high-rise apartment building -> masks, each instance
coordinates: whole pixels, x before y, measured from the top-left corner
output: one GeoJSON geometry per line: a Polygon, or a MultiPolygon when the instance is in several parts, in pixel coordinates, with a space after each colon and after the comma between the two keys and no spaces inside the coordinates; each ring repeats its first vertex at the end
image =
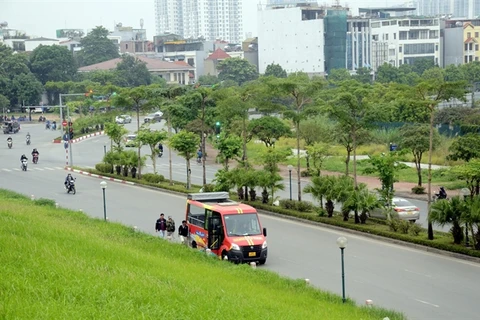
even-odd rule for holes
{"type": "Polygon", "coordinates": [[[241,0],[155,0],[155,9],[156,35],[167,33],[179,34],[185,38],[197,38],[202,37],[208,40],[215,40],[220,39],[235,43],[240,43],[242,39],[242,11],[241,0]]]}
{"type": "Polygon", "coordinates": [[[472,19],[480,15],[480,0],[417,0],[415,4],[417,9],[416,14],[424,16],[435,16],[450,15],[454,17],[460,17],[472,19]]]}

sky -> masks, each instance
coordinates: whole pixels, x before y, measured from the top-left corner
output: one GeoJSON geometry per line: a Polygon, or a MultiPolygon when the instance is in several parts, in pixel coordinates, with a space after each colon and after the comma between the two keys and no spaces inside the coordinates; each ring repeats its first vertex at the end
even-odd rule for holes
{"type": "MultiPolygon", "coordinates": [[[[147,31],[147,36],[151,41],[155,33],[154,6],[154,0],[138,0],[134,1],[120,0],[86,0],[82,1],[68,0],[49,1],[43,0],[0,0],[0,22],[4,21],[8,22],[8,28],[24,31],[29,35],[39,37],[56,38],[56,29],[83,29],[87,31],[101,24],[112,31],[115,24],[120,22],[125,26],[140,28],[140,19],[144,19],[144,27],[147,31]]],[[[260,0],[243,0],[243,27],[244,33],[251,32],[253,36],[257,36],[257,5],[260,0]]],[[[341,0],[342,5],[348,4],[354,13],[358,13],[358,7],[391,6],[403,3],[406,0],[351,0],[346,2],[341,0]]],[[[319,0],[321,4],[333,4],[334,0],[319,0]]],[[[267,0],[261,0],[264,4],[267,0]]]]}

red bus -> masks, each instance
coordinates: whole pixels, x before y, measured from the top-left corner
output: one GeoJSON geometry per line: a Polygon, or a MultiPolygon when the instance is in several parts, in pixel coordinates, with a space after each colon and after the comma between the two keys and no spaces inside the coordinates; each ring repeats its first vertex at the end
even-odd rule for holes
{"type": "Polygon", "coordinates": [[[188,244],[194,248],[203,249],[209,249],[221,258],[225,260],[229,260],[236,263],[251,262],[256,262],[259,264],[265,264],[267,257],[267,244],[266,237],[267,233],[266,228],[262,228],[257,212],[254,208],[248,205],[236,202],[231,200],[227,192],[207,192],[205,193],[195,193],[187,195],[186,218],[189,229],[188,244]]]}

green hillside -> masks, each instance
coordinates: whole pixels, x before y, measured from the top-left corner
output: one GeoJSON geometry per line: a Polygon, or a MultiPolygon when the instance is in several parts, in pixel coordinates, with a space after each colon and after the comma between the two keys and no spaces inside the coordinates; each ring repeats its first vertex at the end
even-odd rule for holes
{"type": "Polygon", "coordinates": [[[90,218],[79,212],[55,208],[53,202],[41,199],[34,201],[12,192],[0,189],[0,319],[276,319],[384,319],[405,319],[401,314],[375,308],[358,307],[349,301],[343,305],[340,297],[316,290],[301,280],[290,280],[261,269],[253,269],[246,265],[236,265],[213,258],[177,244],[173,244],[121,225],[90,218]]]}

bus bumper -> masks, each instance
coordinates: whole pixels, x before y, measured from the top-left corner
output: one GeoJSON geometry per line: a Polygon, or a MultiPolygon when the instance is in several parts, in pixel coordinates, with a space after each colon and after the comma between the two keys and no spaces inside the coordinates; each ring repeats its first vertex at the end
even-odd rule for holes
{"type": "Polygon", "coordinates": [[[264,263],[265,262],[267,258],[268,248],[262,249],[258,251],[252,251],[246,250],[242,247],[241,250],[232,250],[228,251],[228,259],[233,262],[238,263],[249,262],[253,262],[260,261],[264,263]],[[255,252],[255,253],[254,257],[251,252],[255,252]]]}

